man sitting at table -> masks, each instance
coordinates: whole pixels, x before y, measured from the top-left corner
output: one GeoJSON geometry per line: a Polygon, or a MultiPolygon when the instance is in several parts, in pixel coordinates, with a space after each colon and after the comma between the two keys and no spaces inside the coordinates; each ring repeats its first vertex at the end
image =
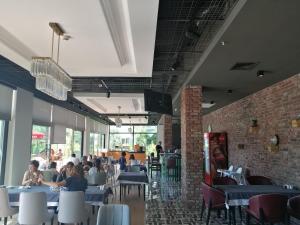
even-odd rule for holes
{"type": "Polygon", "coordinates": [[[40,182],[43,184],[56,187],[61,187],[61,186],[65,187],[70,191],[81,191],[85,192],[85,191],[87,188],[88,184],[87,180],[83,177],[83,170],[81,166],[75,166],[73,162],[68,162],[66,166],[66,169],[67,179],[59,182],[47,182],[40,178],[39,181],[40,182]]]}
{"type": "Polygon", "coordinates": [[[40,163],[36,160],[32,160],[31,162],[30,160],[29,168],[25,173],[23,178],[22,185],[30,186],[35,185],[40,185],[39,179],[42,178],[42,172],[38,170],[39,164],[40,163]]]}

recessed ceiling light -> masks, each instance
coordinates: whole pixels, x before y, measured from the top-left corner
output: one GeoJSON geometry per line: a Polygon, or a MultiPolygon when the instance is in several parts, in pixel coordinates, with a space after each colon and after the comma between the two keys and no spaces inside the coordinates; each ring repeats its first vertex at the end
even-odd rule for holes
{"type": "Polygon", "coordinates": [[[177,109],[177,108],[175,108],[174,110],[176,113],[177,109]]]}
{"type": "Polygon", "coordinates": [[[257,70],[257,77],[262,78],[264,75],[264,71],[263,70],[259,70],[258,72],[257,70]]]}
{"type": "Polygon", "coordinates": [[[224,41],[222,41],[220,42],[222,46],[225,46],[226,42],[224,41]]]}

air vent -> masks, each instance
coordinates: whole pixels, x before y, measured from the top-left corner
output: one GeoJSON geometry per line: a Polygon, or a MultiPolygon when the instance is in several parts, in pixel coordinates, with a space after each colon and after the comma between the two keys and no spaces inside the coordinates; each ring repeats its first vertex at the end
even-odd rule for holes
{"type": "Polygon", "coordinates": [[[259,63],[260,62],[238,62],[229,70],[251,70],[255,68],[259,63]]]}

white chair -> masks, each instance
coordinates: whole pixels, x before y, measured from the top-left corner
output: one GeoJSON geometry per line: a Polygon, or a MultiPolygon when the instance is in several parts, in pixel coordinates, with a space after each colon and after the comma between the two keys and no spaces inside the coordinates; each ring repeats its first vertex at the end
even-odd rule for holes
{"type": "Polygon", "coordinates": [[[49,221],[51,221],[51,225],[53,224],[53,222],[54,212],[48,211],[47,206],[47,200],[46,193],[44,192],[21,192],[20,197],[20,202],[18,218],[18,223],[21,224],[32,225],[43,224],[49,221]]]}
{"type": "Polygon", "coordinates": [[[7,217],[11,216],[17,213],[17,209],[13,208],[12,209],[9,205],[9,201],[8,192],[6,188],[0,188],[0,218],[4,218],[4,225],[8,224],[7,223],[7,217]]]}
{"type": "Polygon", "coordinates": [[[85,204],[84,193],[80,191],[61,191],[60,193],[59,202],[58,223],[73,223],[71,224],[79,223],[83,223],[83,221],[87,221],[87,224],[89,225],[89,215],[90,213],[85,204]]]}
{"type": "Polygon", "coordinates": [[[127,205],[117,204],[112,204],[108,205],[104,205],[99,209],[97,219],[97,225],[130,225],[130,213],[129,208],[127,205]]]}
{"type": "Polygon", "coordinates": [[[232,172],[234,168],[233,165],[230,165],[229,169],[228,167],[228,171],[232,172]]]}
{"type": "Polygon", "coordinates": [[[107,178],[107,174],[104,172],[99,172],[101,173],[97,173],[90,175],[87,176],[88,185],[96,186],[97,185],[102,185],[106,184],[107,178]]]}
{"type": "Polygon", "coordinates": [[[133,165],[128,167],[128,172],[140,172],[140,166],[138,165],[133,165]]]}

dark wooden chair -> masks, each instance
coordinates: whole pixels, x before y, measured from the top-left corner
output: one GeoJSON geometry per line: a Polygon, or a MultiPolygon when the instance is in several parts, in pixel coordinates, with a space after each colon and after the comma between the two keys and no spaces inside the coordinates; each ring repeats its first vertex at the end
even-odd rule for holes
{"type": "Polygon", "coordinates": [[[287,210],[289,215],[296,218],[300,220],[300,195],[298,196],[296,196],[289,199],[287,205],[287,210]]]}
{"type": "Polygon", "coordinates": [[[159,162],[158,158],[152,157],[148,157],[148,170],[150,173],[152,179],[152,171],[160,172],[161,175],[161,167],[162,167],[160,163],[159,162]]]}
{"type": "Polygon", "coordinates": [[[248,184],[253,185],[273,185],[273,183],[271,179],[263,176],[249,176],[245,179],[247,179],[248,184]]]}
{"type": "Polygon", "coordinates": [[[203,198],[202,203],[201,213],[200,215],[201,221],[203,217],[203,213],[206,207],[208,210],[207,212],[206,225],[209,225],[210,217],[211,210],[215,210],[219,211],[220,210],[224,210],[225,212],[225,216],[226,218],[226,213],[225,200],[225,196],[223,192],[208,185],[204,183],[202,183],[202,190],[201,190],[203,198]]]}
{"type": "Polygon", "coordinates": [[[245,211],[247,212],[246,223],[248,225],[250,224],[250,218],[252,217],[256,219],[260,224],[265,225],[263,224],[268,223],[272,224],[274,223],[283,222],[288,223],[287,214],[287,205],[288,197],[283,195],[277,194],[264,194],[260,195],[254,196],[249,199],[249,206],[247,210],[245,211]]]}

